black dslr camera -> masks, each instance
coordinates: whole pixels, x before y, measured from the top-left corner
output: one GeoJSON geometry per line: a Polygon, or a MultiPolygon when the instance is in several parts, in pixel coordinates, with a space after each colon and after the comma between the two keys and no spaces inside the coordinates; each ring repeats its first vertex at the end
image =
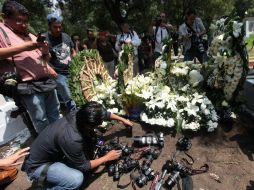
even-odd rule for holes
{"type": "Polygon", "coordinates": [[[170,189],[172,189],[177,182],[183,177],[187,176],[192,175],[192,169],[185,165],[179,162],[174,159],[170,160],[168,160],[163,167],[163,171],[171,174],[165,182],[165,185],[170,189]]]}
{"type": "Polygon", "coordinates": [[[205,53],[206,50],[205,49],[203,42],[203,40],[195,34],[192,34],[191,39],[192,46],[195,47],[198,51],[198,52],[202,54],[205,53]]]}
{"type": "Polygon", "coordinates": [[[4,84],[5,85],[15,86],[16,85],[19,78],[19,77],[16,72],[6,72],[0,76],[0,83],[4,84]]]}
{"type": "Polygon", "coordinates": [[[136,184],[140,187],[142,187],[147,184],[147,182],[154,179],[155,175],[155,174],[154,170],[150,167],[153,160],[153,158],[151,157],[143,161],[142,165],[140,169],[140,174],[136,179],[136,184]]]}

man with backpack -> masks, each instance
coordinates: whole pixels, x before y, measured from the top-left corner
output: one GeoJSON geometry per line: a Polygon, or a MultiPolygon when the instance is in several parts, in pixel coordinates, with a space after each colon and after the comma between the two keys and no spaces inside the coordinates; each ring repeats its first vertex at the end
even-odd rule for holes
{"type": "Polygon", "coordinates": [[[60,102],[64,102],[63,103],[65,107],[69,111],[76,108],[76,104],[75,103],[71,98],[71,94],[68,83],[68,77],[69,73],[68,69],[71,62],[72,56],[73,58],[76,54],[73,43],[70,36],[62,31],[62,22],[63,18],[55,13],[52,13],[47,16],[48,24],[49,31],[43,34],[46,38],[48,42],[51,55],[50,63],[54,68],[58,75],[56,79],[57,85],[57,92],[60,102]]]}
{"type": "Polygon", "coordinates": [[[119,53],[122,49],[123,44],[132,44],[134,47],[134,64],[133,73],[135,77],[139,72],[138,55],[138,46],[140,46],[141,42],[140,38],[139,37],[135,31],[130,29],[130,27],[128,23],[127,22],[123,22],[121,25],[121,33],[117,35],[116,44],[115,43],[115,48],[119,53]]]}
{"type": "Polygon", "coordinates": [[[171,32],[174,31],[174,27],[170,24],[166,23],[166,14],[163,12],[161,12],[159,16],[157,16],[155,20],[154,19],[149,27],[149,32],[152,37],[153,35],[154,45],[154,55],[155,59],[159,57],[162,54],[163,40],[169,37],[171,37],[171,32]]]}

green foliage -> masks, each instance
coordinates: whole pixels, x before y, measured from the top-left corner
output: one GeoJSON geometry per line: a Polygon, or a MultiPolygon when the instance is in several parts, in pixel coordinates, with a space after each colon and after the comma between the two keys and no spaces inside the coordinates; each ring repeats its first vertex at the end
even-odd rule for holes
{"type": "Polygon", "coordinates": [[[80,52],[73,58],[72,63],[69,68],[70,77],[69,80],[69,85],[72,97],[72,98],[76,103],[79,106],[83,105],[86,102],[82,92],[80,81],[80,73],[82,66],[83,68],[84,62],[84,57],[86,53],[87,52],[83,51],[81,52],[80,52]]]}

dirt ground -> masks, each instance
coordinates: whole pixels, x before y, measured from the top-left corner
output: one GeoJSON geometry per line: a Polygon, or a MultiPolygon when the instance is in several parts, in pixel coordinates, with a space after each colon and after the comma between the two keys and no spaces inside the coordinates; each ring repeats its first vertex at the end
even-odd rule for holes
{"type": "MultiPolygon", "coordinates": [[[[189,153],[195,160],[193,167],[197,168],[206,163],[209,165],[209,170],[207,173],[196,175],[192,177],[194,190],[254,190],[254,165],[253,161],[254,145],[254,120],[247,115],[243,115],[234,123],[232,130],[228,131],[226,126],[221,125],[221,126],[215,133],[205,133],[201,132],[197,134],[189,133],[184,134],[191,139],[192,147],[189,152],[189,153]],[[215,180],[211,175],[217,175],[220,180],[215,180]]],[[[165,128],[144,126],[136,123],[133,129],[133,136],[138,135],[143,135],[148,131],[154,130],[156,132],[160,131],[164,132],[165,138],[165,145],[158,159],[153,162],[152,167],[155,171],[161,171],[162,166],[175,150],[175,145],[181,134],[173,134],[165,128]]],[[[112,190],[117,189],[117,182],[113,182],[112,177],[108,177],[108,173],[103,173],[87,180],[88,184],[84,189],[93,190],[112,190]]],[[[33,189],[30,182],[26,179],[26,174],[20,171],[16,180],[5,188],[7,190],[18,190],[33,189]]],[[[106,138],[111,138],[114,136],[118,136],[121,142],[131,142],[131,139],[125,137],[125,131],[124,127],[116,125],[109,129],[106,134],[106,138]]],[[[129,174],[121,176],[120,183],[122,185],[126,184],[130,181],[129,174]]],[[[149,189],[151,182],[150,182],[141,189],[149,189]]],[[[132,189],[130,184],[126,189],[127,190],[132,189]]],[[[175,186],[174,189],[178,189],[175,186]]],[[[29,144],[32,140],[30,139],[29,144]]]]}

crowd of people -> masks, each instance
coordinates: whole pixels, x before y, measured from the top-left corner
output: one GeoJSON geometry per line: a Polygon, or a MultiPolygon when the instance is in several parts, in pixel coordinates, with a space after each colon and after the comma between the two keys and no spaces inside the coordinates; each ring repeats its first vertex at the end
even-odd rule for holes
{"type": "MultiPolygon", "coordinates": [[[[163,40],[169,37],[174,39],[173,47],[175,55],[179,55],[178,47],[183,45],[184,60],[192,60],[196,57],[201,63],[206,60],[206,50],[202,43],[201,37],[205,34],[206,30],[200,18],[197,17],[195,11],[191,10],[187,11],[185,22],[178,28],[168,23],[164,12],[151,22],[146,34],[142,36],[132,29],[126,21],[121,24],[121,31],[116,35],[112,35],[105,31],[96,32],[92,29],[87,29],[87,39],[82,40],[80,35],[76,33],[70,36],[62,31],[63,18],[55,13],[47,15],[48,31],[36,36],[28,31],[29,13],[25,7],[15,1],[5,1],[2,8],[3,21],[0,25],[0,74],[8,73],[17,73],[19,77],[15,90],[16,103],[25,107],[32,121],[35,130],[38,134],[31,147],[30,154],[26,157],[23,169],[30,179],[44,184],[49,189],[78,189],[84,182],[88,171],[106,162],[117,159],[121,153],[114,150],[99,159],[93,159],[93,143],[94,129],[107,119],[112,119],[120,121],[130,128],[134,125],[129,120],[109,112],[100,104],[96,102],[90,102],[78,108],[72,99],[68,81],[69,74],[68,69],[73,57],[80,51],[88,49],[97,49],[101,56],[105,67],[113,78],[118,58],[118,53],[122,50],[123,44],[131,44],[134,48],[133,72],[134,76],[148,70],[153,70],[154,60],[162,54],[163,40]],[[60,118],[60,105],[64,106],[68,113],[65,117],[60,118]]],[[[1,93],[5,95],[5,83],[0,83],[1,93]]],[[[27,148],[18,155],[27,155],[27,148]]],[[[6,160],[0,160],[0,164],[6,162],[6,160]]]]}

